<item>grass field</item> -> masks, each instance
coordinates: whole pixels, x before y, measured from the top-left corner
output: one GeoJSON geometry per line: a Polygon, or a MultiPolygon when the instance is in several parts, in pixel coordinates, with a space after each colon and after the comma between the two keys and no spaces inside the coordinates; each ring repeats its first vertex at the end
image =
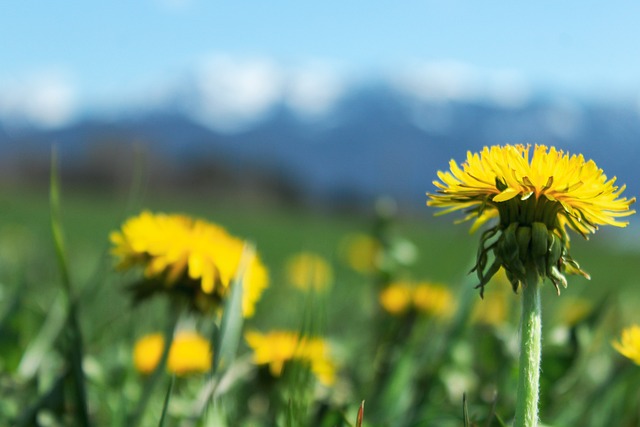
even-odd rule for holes
{"type": "MultiPolygon", "coordinates": [[[[519,298],[500,279],[489,284],[484,301],[474,291],[475,276],[466,274],[473,265],[479,236],[468,234],[468,226],[453,225],[451,218],[433,218],[433,209],[409,215],[401,212],[386,224],[383,233],[388,264],[365,273],[354,270],[345,259],[345,238],[356,233],[380,237],[372,207],[372,214],[335,214],[186,195],[151,195],[128,202],[124,194],[66,191],[63,182],[61,209],[72,298],[81,336],[79,341],[69,323],[69,304],[62,286],[52,238],[48,193],[44,190],[5,189],[0,197],[0,425],[77,425],[82,403],[74,368],[81,366],[88,423],[92,425],[210,425],[247,426],[288,425],[356,426],[356,412],[365,400],[364,426],[507,426],[513,416],[517,361],[519,298]],[[336,379],[330,386],[318,383],[305,363],[287,363],[280,377],[252,362],[250,346],[241,338],[235,361],[214,374],[178,376],[173,383],[164,371],[149,389],[152,378],[136,372],[131,356],[135,341],[145,334],[166,330],[170,311],[167,299],[157,297],[134,307],[125,287],[140,274],[115,272],[108,234],[143,209],[159,212],[178,212],[212,221],[253,242],[269,274],[269,286],[257,306],[255,316],[246,320],[243,328],[267,332],[273,330],[310,331],[327,339],[336,379]],[[453,302],[447,314],[409,310],[395,315],[380,308],[379,294],[385,285],[399,281],[445,284],[453,302]],[[328,292],[308,293],[291,287],[286,268],[288,258],[305,250],[320,255],[332,268],[333,284],[328,292]],[[215,398],[208,400],[202,413],[194,413],[194,404],[210,380],[220,385],[215,398]],[[81,342],[81,364],[73,363],[74,346],[81,342]],[[131,415],[144,406],[140,420],[131,415]]],[[[611,344],[625,327],[640,322],[638,282],[640,252],[621,243],[630,241],[629,230],[615,229],[596,234],[588,243],[573,235],[572,255],[592,276],[591,282],[574,275],[559,298],[550,284],[543,286],[543,348],[541,422],[551,426],[640,426],[640,368],[616,352],[611,344]]],[[[194,329],[211,337],[219,327],[217,316],[182,315],[178,328],[194,329]]]]}

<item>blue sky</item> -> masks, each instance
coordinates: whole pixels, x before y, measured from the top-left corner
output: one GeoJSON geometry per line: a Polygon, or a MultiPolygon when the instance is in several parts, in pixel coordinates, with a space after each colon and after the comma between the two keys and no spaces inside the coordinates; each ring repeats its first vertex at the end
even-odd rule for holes
{"type": "MultiPolygon", "coordinates": [[[[13,87],[51,79],[72,88],[74,103],[84,105],[109,100],[166,83],[188,73],[208,58],[219,55],[241,58],[264,58],[288,66],[321,63],[351,75],[381,75],[421,64],[438,63],[459,64],[488,73],[495,71],[517,76],[535,87],[586,95],[639,98],[640,90],[640,2],[624,1],[597,2],[579,1],[498,2],[494,1],[350,1],[252,0],[240,1],[170,0],[116,0],[97,2],[75,0],[52,2],[23,0],[0,3],[0,104],[13,87]]],[[[20,97],[14,89],[13,98],[20,97]]]]}

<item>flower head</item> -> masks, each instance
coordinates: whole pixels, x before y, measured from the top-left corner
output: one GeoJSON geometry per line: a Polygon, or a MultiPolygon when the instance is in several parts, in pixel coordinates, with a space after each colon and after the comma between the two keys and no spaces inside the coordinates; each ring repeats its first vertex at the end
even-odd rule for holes
{"type": "Polygon", "coordinates": [[[391,284],[382,290],[379,295],[379,300],[382,307],[391,314],[398,315],[407,311],[408,311],[412,304],[412,288],[409,284],[402,282],[397,282],[391,284]]]}
{"type": "Polygon", "coordinates": [[[619,353],[628,358],[638,365],[640,365],[640,325],[634,325],[627,328],[622,331],[621,340],[618,342],[614,341],[612,345],[619,353]]]}
{"type": "Polygon", "coordinates": [[[428,205],[446,209],[442,213],[463,210],[467,213],[465,220],[475,220],[472,231],[493,218],[499,218],[498,224],[483,234],[475,269],[479,276],[481,292],[491,276],[503,265],[514,290],[523,282],[526,270],[534,271],[542,278],[549,278],[559,292],[559,285],[567,286],[563,272],[578,273],[587,276],[569,255],[569,237],[566,230],[570,229],[586,237],[597,230],[600,225],[623,227],[629,224],[618,219],[636,213],[629,207],[636,200],[620,197],[626,186],[615,186],[616,178],[608,179],[592,160],[586,161],[582,155],[571,155],[553,147],[535,144],[532,154],[530,145],[487,146],[479,153],[468,152],[466,161],[460,166],[452,159],[449,172],[438,172],[439,181],[434,181],[438,194],[429,194],[428,205]],[[495,262],[487,268],[488,252],[495,254],[495,262]]]}
{"type": "Polygon", "coordinates": [[[348,266],[360,273],[366,274],[374,272],[379,265],[382,249],[380,242],[374,238],[364,233],[358,233],[346,236],[341,243],[341,252],[348,266]]]}
{"type": "MultiPolygon", "coordinates": [[[[171,291],[189,295],[194,306],[203,311],[217,308],[228,293],[231,284],[238,270],[244,245],[243,241],[229,234],[224,228],[200,219],[196,219],[183,215],[154,214],[145,210],[140,215],[131,218],[124,223],[121,230],[111,233],[110,238],[113,245],[112,253],[119,261],[117,267],[121,269],[127,269],[137,266],[143,267],[146,280],[136,289],[139,299],[157,291],[171,291]]],[[[268,282],[266,270],[258,258],[254,257],[244,277],[243,302],[243,314],[250,317],[254,311],[254,306],[268,282]]]]}
{"type": "Polygon", "coordinates": [[[322,291],[328,288],[331,284],[333,280],[333,271],[331,265],[322,257],[316,254],[308,252],[303,252],[292,256],[287,261],[286,268],[289,281],[292,285],[300,289],[305,290],[313,289],[317,291],[322,291]]]}
{"type": "MultiPolygon", "coordinates": [[[[178,375],[185,375],[191,373],[201,373],[208,372],[211,367],[212,353],[209,341],[204,338],[195,332],[186,331],[182,331],[177,333],[172,342],[167,363],[167,370],[178,375]]],[[[146,374],[153,372],[160,361],[164,347],[164,337],[160,334],[151,334],[143,337],[136,342],[133,353],[134,365],[139,372],[146,374]]]]}
{"type": "Polygon", "coordinates": [[[418,312],[439,317],[448,317],[453,311],[454,305],[453,296],[447,287],[439,285],[427,283],[419,283],[413,291],[413,302],[418,312]]]}
{"type": "Polygon", "coordinates": [[[248,331],[245,335],[245,339],[254,352],[254,362],[258,365],[269,365],[269,370],[273,376],[280,376],[287,362],[297,361],[309,364],[311,371],[322,384],[331,385],[335,380],[335,367],[333,362],[329,357],[329,349],[324,339],[317,337],[305,337],[296,332],[286,331],[275,331],[265,334],[254,331],[248,331]]]}
{"type": "Polygon", "coordinates": [[[439,317],[447,317],[453,310],[454,305],[451,293],[445,286],[423,282],[418,283],[400,282],[393,282],[381,291],[379,297],[380,303],[385,310],[391,314],[398,315],[406,312],[410,310],[414,310],[419,313],[439,317]]]}

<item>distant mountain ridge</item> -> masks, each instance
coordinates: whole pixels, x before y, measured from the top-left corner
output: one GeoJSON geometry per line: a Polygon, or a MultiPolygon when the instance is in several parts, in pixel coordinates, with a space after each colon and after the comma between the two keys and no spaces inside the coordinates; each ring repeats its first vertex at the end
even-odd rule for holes
{"type": "Polygon", "coordinates": [[[350,90],[324,115],[312,117],[300,116],[283,104],[277,105],[250,127],[231,133],[220,132],[192,118],[178,101],[109,118],[92,116],[55,130],[23,129],[16,133],[0,123],[0,175],[8,179],[27,177],[46,165],[51,142],[56,142],[65,157],[65,166],[78,171],[77,177],[102,170],[107,175],[116,173],[119,156],[127,156],[129,144],[142,141],[147,146],[158,169],[156,173],[165,181],[190,182],[188,177],[194,173],[222,180],[220,185],[232,187],[239,182],[249,188],[252,184],[250,177],[257,171],[256,186],[271,180],[279,190],[285,188],[299,198],[316,198],[342,203],[362,203],[379,194],[391,195],[415,207],[424,205],[424,193],[432,190],[437,170],[447,169],[451,157],[462,163],[467,150],[477,151],[486,145],[510,143],[537,143],[551,145],[592,158],[610,176],[617,175],[620,184],[627,183],[630,198],[640,190],[640,115],[634,106],[537,98],[517,107],[505,107],[486,102],[458,101],[426,101],[399,91],[386,84],[369,84],[350,90]]]}

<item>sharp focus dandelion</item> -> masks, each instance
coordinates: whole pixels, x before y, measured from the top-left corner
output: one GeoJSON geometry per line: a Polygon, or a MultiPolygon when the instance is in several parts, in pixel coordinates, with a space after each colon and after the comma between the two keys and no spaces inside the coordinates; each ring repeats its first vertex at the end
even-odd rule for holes
{"type": "Polygon", "coordinates": [[[466,212],[465,220],[474,220],[472,231],[493,218],[497,218],[497,223],[482,234],[474,268],[478,278],[481,298],[486,284],[503,267],[514,291],[522,290],[522,314],[520,340],[520,369],[518,383],[514,427],[534,427],[538,425],[538,411],[541,350],[541,310],[539,284],[549,278],[558,292],[568,285],[564,273],[576,273],[589,277],[570,256],[568,228],[586,237],[603,225],[625,227],[628,223],[619,219],[633,214],[629,207],[636,199],[622,197],[625,186],[615,186],[616,178],[608,179],[592,160],[586,161],[582,155],[571,155],[553,147],[536,144],[530,157],[531,145],[487,146],[479,153],[468,152],[466,161],[461,167],[452,159],[449,172],[438,172],[437,193],[429,195],[428,205],[445,209],[443,213],[461,210],[466,212]]]}
{"type": "Polygon", "coordinates": [[[629,207],[636,199],[622,197],[625,186],[616,186],[616,177],[609,179],[594,161],[550,147],[535,145],[532,154],[530,145],[487,146],[479,153],[469,153],[461,168],[453,159],[450,163],[450,171],[438,173],[439,181],[433,181],[438,190],[436,194],[429,194],[428,205],[445,209],[442,214],[460,210],[466,213],[465,220],[474,220],[473,231],[492,218],[498,218],[498,223],[483,233],[474,269],[477,273],[482,294],[485,284],[503,266],[514,290],[525,280],[526,270],[535,271],[540,278],[550,278],[557,291],[566,286],[565,272],[587,275],[570,256],[568,228],[586,237],[603,225],[625,227],[629,222],[619,220],[634,213],[629,207]],[[488,265],[489,253],[493,253],[495,261],[488,265]]]}

